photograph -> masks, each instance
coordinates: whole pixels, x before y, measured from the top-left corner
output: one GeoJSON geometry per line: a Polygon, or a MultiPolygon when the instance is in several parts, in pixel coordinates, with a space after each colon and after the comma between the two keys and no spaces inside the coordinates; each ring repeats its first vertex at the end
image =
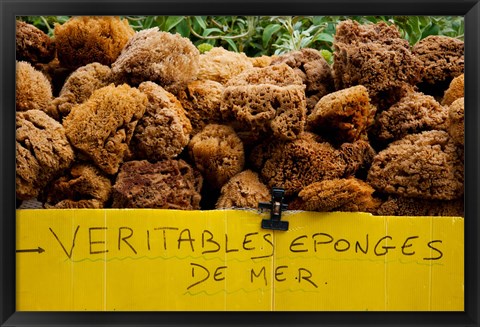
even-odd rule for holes
{"type": "Polygon", "coordinates": [[[249,10],[242,10],[239,3],[199,3],[187,9],[190,2],[167,3],[148,1],[135,4],[106,0],[93,9],[81,0],[69,7],[61,1],[46,8],[41,1],[2,3],[2,110],[2,207],[1,326],[72,325],[201,325],[214,323],[275,325],[282,324],[355,326],[376,324],[478,326],[478,141],[479,78],[477,41],[480,30],[478,1],[466,1],[459,6],[447,1],[422,1],[415,7],[405,2],[338,3],[279,3],[277,9],[246,3],[249,10]]]}

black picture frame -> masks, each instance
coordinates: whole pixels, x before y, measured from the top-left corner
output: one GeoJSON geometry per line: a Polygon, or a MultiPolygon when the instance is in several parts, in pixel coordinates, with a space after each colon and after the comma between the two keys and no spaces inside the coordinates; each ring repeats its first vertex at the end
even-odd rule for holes
{"type": "Polygon", "coordinates": [[[479,174],[480,160],[479,145],[480,73],[479,69],[480,47],[480,0],[397,0],[391,1],[369,0],[282,0],[278,1],[264,0],[260,1],[248,0],[239,1],[213,0],[198,1],[192,0],[142,0],[138,1],[114,0],[63,1],[59,0],[0,0],[0,48],[0,72],[1,78],[0,103],[0,186],[0,326],[88,326],[92,325],[109,326],[147,326],[225,325],[266,326],[272,325],[325,326],[389,325],[404,326],[479,326],[479,242],[480,236],[479,221],[479,174]],[[69,312],[15,312],[15,305],[15,184],[15,17],[31,15],[155,15],[163,15],[460,15],[465,17],[465,106],[465,281],[465,312],[259,312],[69,312]]]}

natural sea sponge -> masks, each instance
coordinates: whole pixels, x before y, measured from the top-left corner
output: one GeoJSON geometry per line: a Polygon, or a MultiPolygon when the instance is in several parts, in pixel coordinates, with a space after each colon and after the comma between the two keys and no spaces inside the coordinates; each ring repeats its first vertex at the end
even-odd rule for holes
{"type": "Polygon", "coordinates": [[[95,91],[87,101],[72,108],[72,112],[62,121],[67,136],[73,147],[89,158],[103,171],[107,174],[115,174],[127,153],[128,147],[133,133],[138,121],[144,114],[147,103],[147,96],[136,89],[125,84],[117,87],[112,84],[95,91]]]}
{"type": "Polygon", "coordinates": [[[306,86],[305,90],[307,99],[307,112],[310,112],[318,101],[320,99],[327,94],[334,91],[334,84],[332,71],[330,66],[318,50],[309,48],[305,48],[300,50],[288,52],[273,59],[271,64],[285,63],[289,66],[294,69],[295,73],[300,76],[303,82],[306,86]]]}
{"type": "Polygon", "coordinates": [[[253,66],[254,67],[261,68],[266,67],[271,65],[273,60],[274,60],[278,57],[275,55],[271,56],[263,55],[259,57],[248,57],[253,66]]]}
{"type": "Polygon", "coordinates": [[[128,42],[123,49],[120,55],[112,65],[112,71],[119,80],[124,80],[133,85],[137,85],[145,81],[151,81],[157,83],[168,91],[174,94],[185,87],[188,83],[196,78],[199,70],[199,59],[200,53],[190,40],[179,35],[165,32],[161,32],[155,27],[137,32],[128,42]]]}
{"type": "Polygon", "coordinates": [[[361,25],[356,21],[346,20],[337,25],[334,44],[334,62],[333,66],[335,86],[338,90],[361,84],[366,87],[373,103],[382,109],[394,103],[405,93],[405,89],[414,85],[420,81],[423,67],[421,61],[413,54],[407,41],[401,38],[400,34],[396,27],[382,22],[372,25],[361,25]]]}
{"type": "Polygon", "coordinates": [[[464,96],[464,74],[462,74],[452,79],[448,88],[444,93],[444,95],[442,101],[442,105],[448,106],[452,104],[453,102],[459,98],[463,98],[464,96]]]}
{"type": "Polygon", "coordinates": [[[376,119],[375,128],[375,135],[377,139],[383,142],[389,142],[400,139],[406,135],[413,134],[428,130],[432,130],[445,129],[448,112],[446,108],[439,104],[432,96],[424,94],[420,92],[410,92],[389,108],[381,112],[376,119]]]}
{"type": "Polygon", "coordinates": [[[258,202],[268,202],[271,197],[270,192],[266,185],[261,182],[257,173],[250,170],[246,170],[234,176],[221,188],[221,192],[216,204],[216,209],[225,208],[258,208],[258,202]]]}
{"type": "Polygon", "coordinates": [[[188,146],[189,154],[194,163],[194,165],[203,175],[206,181],[215,189],[220,189],[229,179],[243,170],[245,162],[245,157],[243,143],[230,126],[215,124],[209,124],[200,132],[193,136],[188,146]]]}
{"type": "Polygon", "coordinates": [[[81,67],[76,70],[70,75],[68,77],[63,85],[58,97],[54,99],[52,103],[61,116],[65,117],[69,114],[73,106],[85,102],[92,94],[96,90],[106,86],[113,82],[111,71],[110,67],[97,63],[92,63],[81,67]]]}
{"type": "Polygon", "coordinates": [[[146,160],[124,162],[120,169],[113,186],[112,197],[112,208],[152,208],[165,209],[196,210],[200,209],[200,202],[201,198],[200,191],[202,187],[202,176],[183,160],[168,159],[154,163],[151,163],[146,160]]]}
{"type": "Polygon", "coordinates": [[[74,159],[74,152],[67,139],[63,126],[45,113],[39,110],[31,110],[23,112],[16,112],[16,195],[18,200],[25,200],[37,197],[40,191],[54,178],[68,168],[74,159]]]}
{"type": "Polygon", "coordinates": [[[456,143],[462,146],[464,145],[464,140],[465,136],[464,131],[464,99],[463,97],[456,100],[449,106],[448,111],[447,130],[450,135],[456,143]]]}
{"type": "Polygon", "coordinates": [[[342,143],[339,149],[341,156],[346,163],[345,176],[359,176],[364,177],[368,171],[373,160],[376,154],[376,152],[367,140],[358,140],[352,143],[342,143]]]}
{"type": "Polygon", "coordinates": [[[261,68],[252,68],[233,78],[226,84],[221,109],[223,117],[227,120],[233,121],[235,129],[241,138],[248,143],[254,143],[265,135],[272,134],[282,140],[293,140],[304,131],[306,116],[305,86],[299,76],[295,74],[292,68],[285,64],[279,64],[261,68]]]}
{"type": "Polygon", "coordinates": [[[189,142],[192,129],[189,119],[186,116],[183,108],[181,104],[174,95],[168,92],[160,86],[152,82],[144,82],[139,85],[138,89],[148,97],[148,103],[144,115],[137,123],[130,146],[131,149],[139,159],[147,159],[151,161],[174,158],[178,156],[189,142]]]}
{"type": "Polygon", "coordinates": [[[247,69],[253,68],[253,65],[249,58],[243,53],[238,53],[227,50],[221,47],[214,47],[209,51],[199,56],[199,64],[198,79],[203,80],[210,80],[225,84],[230,79],[236,76],[247,69]]]}
{"type": "Polygon", "coordinates": [[[76,163],[62,176],[50,183],[44,193],[45,202],[44,207],[49,208],[103,208],[110,196],[112,184],[110,180],[95,166],[88,163],[76,163]]]}
{"type": "Polygon", "coordinates": [[[33,25],[22,21],[16,20],[16,60],[21,61],[26,61],[32,64],[41,63],[47,63],[54,59],[55,53],[55,47],[54,43],[50,37],[42,31],[33,25]]]}
{"type": "Polygon", "coordinates": [[[436,84],[446,82],[450,83],[452,79],[464,73],[464,42],[460,40],[451,37],[439,35],[430,35],[423,39],[413,46],[412,51],[416,57],[420,59],[423,63],[424,69],[421,76],[422,78],[422,82],[429,84],[436,84]]]}
{"type": "Polygon", "coordinates": [[[457,147],[453,139],[444,131],[434,130],[406,136],[400,140],[390,143],[388,147],[376,155],[367,176],[367,182],[379,191],[390,194],[395,194],[400,196],[427,199],[452,200],[461,197],[464,191],[464,176],[463,149],[457,147]]]}
{"type": "Polygon", "coordinates": [[[285,189],[285,196],[295,195],[303,188],[312,183],[326,179],[331,179],[343,177],[346,169],[346,163],[342,156],[341,152],[336,149],[329,143],[320,139],[319,137],[311,133],[305,132],[296,139],[292,141],[282,141],[269,139],[254,148],[250,156],[251,163],[259,172],[262,179],[269,188],[278,187],[285,189]]]}
{"type": "Polygon", "coordinates": [[[197,80],[189,83],[186,88],[180,91],[177,96],[183,107],[186,115],[190,121],[192,126],[192,135],[193,135],[199,132],[208,124],[218,124],[223,122],[223,118],[220,109],[223,97],[224,86],[218,82],[210,80],[197,80]]]}
{"type": "Polygon", "coordinates": [[[16,61],[16,111],[39,110],[43,111],[53,118],[57,118],[58,116],[57,112],[51,106],[53,98],[52,91],[52,86],[44,74],[34,68],[30,63],[23,61],[16,61]]]}
{"type": "Polygon", "coordinates": [[[122,19],[112,16],[79,16],[71,18],[63,24],[56,24],[54,28],[54,36],[58,58],[62,66],[69,68],[73,70],[93,62],[97,62],[104,65],[110,66],[117,58],[129,39],[133,36],[135,32],[126,19],[122,19]]]}
{"type": "Polygon", "coordinates": [[[289,204],[289,209],[296,210],[327,212],[335,211],[358,212],[375,212],[381,203],[381,201],[373,196],[375,189],[362,180],[354,178],[341,178],[337,179],[326,180],[313,183],[307,186],[300,191],[297,198],[289,204]]]}
{"type": "Polygon", "coordinates": [[[380,205],[375,214],[385,216],[443,216],[464,217],[464,203],[463,198],[448,201],[436,200],[429,200],[413,198],[393,196],[389,196],[387,200],[380,205]]]}
{"type": "Polygon", "coordinates": [[[376,108],[371,104],[367,89],[362,84],[328,94],[321,98],[307,118],[307,129],[330,139],[335,143],[353,142],[362,138],[367,138],[367,129],[373,124],[376,108]]]}

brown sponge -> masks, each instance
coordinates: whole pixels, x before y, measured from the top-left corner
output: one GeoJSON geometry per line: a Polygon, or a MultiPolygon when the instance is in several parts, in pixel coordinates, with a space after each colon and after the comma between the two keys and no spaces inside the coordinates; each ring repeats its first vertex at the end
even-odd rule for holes
{"type": "Polygon", "coordinates": [[[173,158],[180,154],[189,141],[192,128],[189,120],[186,116],[183,108],[181,104],[174,95],[168,92],[160,86],[152,82],[144,82],[139,85],[139,90],[148,96],[148,104],[144,114],[136,126],[130,146],[131,151],[140,159],[147,159],[151,161],[173,158]]]}
{"type": "Polygon", "coordinates": [[[154,163],[151,163],[145,160],[139,161],[130,161],[126,162],[121,166],[114,185],[112,196],[113,199],[112,208],[154,208],[167,209],[196,210],[200,209],[200,190],[202,186],[202,178],[200,174],[196,172],[184,160],[178,160],[168,159],[154,163]]]}
{"type": "Polygon", "coordinates": [[[53,118],[58,118],[58,115],[52,106],[53,95],[52,94],[52,86],[44,74],[34,68],[30,63],[23,61],[16,61],[16,111],[39,110],[43,111],[53,118]]]}
{"type": "Polygon", "coordinates": [[[208,124],[222,123],[222,115],[220,110],[223,94],[224,86],[217,82],[210,80],[195,80],[197,81],[190,82],[185,89],[181,90],[178,94],[178,98],[185,110],[186,115],[190,120],[192,127],[192,135],[193,135],[199,132],[208,124]]]}
{"type": "Polygon", "coordinates": [[[300,77],[287,64],[279,64],[261,68],[252,68],[233,78],[227,84],[223,96],[223,100],[221,108],[223,116],[235,122],[234,126],[240,137],[248,143],[254,143],[264,135],[272,134],[283,140],[293,140],[304,130],[306,117],[306,110],[305,87],[300,77]]]}
{"type": "Polygon", "coordinates": [[[44,193],[45,202],[44,206],[47,208],[103,208],[110,196],[112,186],[110,181],[99,169],[92,165],[87,163],[76,163],[62,176],[52,182],[46,189],[44,193]]]}
{"type": "Polygon", "coordinates": [[[16,195],[19,200],[25,200],[37,197],[40,191],[54,178],[68,168],[74,159],[74,153],[65,135],[65,131],[62,125],[42,111],[38,110],[31,110],[16,113],[16,195]]]}
{"type": "Polygon", "coordinates": [[[464,145],[464,99],[463,97],[456,100],[449,106],[448,111],[447,130],[450,135],[456,143],[462,146],[464,145]]]}
{"type": "Polygon", "coordinates": [[[408,41],[401,38],[396,26],[380,22],[374,25],[361,25],[356,21],[346,20],[337,25],[334,44],[334,62],[333,66],[335,85],[338,90],[357,85],[363,85],[367,88],[373,103],[382,109],[396,102],[404,93],[406,88],[419,82],[421,78],[422,62],[412,54],[408,41]]]}
{"type": "Polygon", "coordinates": [[[389,142],[400,139],[408,134],[415,134],[426,130],[445,129],[447,116],[447,109],[439,104],[432,96],[424,94],[420,92],[409,92],[406,96],[402,97],[400,101],[390,107],[379,114],[376,120],[375,127],[375,132],[377,139],[383,142],[389,142]]]}
{"type": "Polygon", "coordinates": [[[145,81],[150,81],[155,82],[170,92],[175,94],[180,90],[184,88],[188,83],[196,78],[199,68],[199,52],[189,39],[182,37],[178,34],[173,34],[165,32],[160,32],[156,27],[136,32],[125,46],[117,59],[112,65],[112,70],[118,80],[125,80],[133,85],[137,85],[145,81]]]}
{"type": "Polygon", "coordinates": [[[338,179],[326,180],[313,183],[307,186],[300,191],[297,198],[289,204],[289,209],[296,210],[327,212],[335,211],[358,212],[368,212],[372,213],[376,211],[382,200],[374,198],[372,194],[375,190],[368,184],[361,180],[354,178],[342,178],[338,179]]]}
{"type": "Polygon", "coordinates": [[[370,98],[367,90],[362,84],[328,94],[321,98],[315,106],[313,110],[307,118],[307,129],[325,137],[336,143],[340,144],[344,142],[353,142],[361,138],[367,138],[367,129],[373,124],[376,108],[370,104],[370,98]]]}
{"type": "Polygon", "coordinates": [[[272,60],[272,64],[286,63],[288,66],[292,67],[297,75],[300,76],[303,82],[306,86],[305,90],[307,99],[307,112],[311,111],[320,98],[329,93],[334,91],[334,85],[332,71],[330,66],[318,50],[309,48],[305,48],[297,51],[292,51],[277,57],[272,60]]]}
{"type": "Polygon", "coordinates": [[[215,189],[219,189],[232,177],[242,171],[245,163],[245,156],[242,142],[230,126],[214,124],[209,124],[200,132],[193,137],[188,146],[189,154],[194,163],[194,165],[203,175],[206,181],[215,189]]]}
{"type": "Polygon", "coordinates": [[[452,104],[453,102],[459,98],[463,98],[464,96],[464,74],[462,74],[452,79],[448,89],[444,92],[444,95],[441,103],[444,105],[448,106],[452,104]]]}
{"type": "Polygon", "coordinates": [[[71,18],[62,25],[56,24],[54,30],[54,36],[58,58],[62,66],[69,68],[73,70],[77,68],[93,62],[97,62],[104,65],[110,66],[117,58],[129,39],[134,35],[134,31],[126,19],[122,19],[112,16],[78,16],[71,18]]]}
{"type": "Polygon", "coordinates": [[[107,66],[97,63],[91,63],[79,68],[69,75],[60,91],[59,96],[53,100],[53,104],[58,112],[64,117],[69,114],[73,106],[85,102],[95,90],[106,86],[113,82],[111,74],[111,69],[107,66]]]}
{"type": "Polygon", "coordinates": [[[253,166],[257,168],[262,179],[269,188],[280,187],[285,189],[285,196],[290,196],[295,194],[308,185],[321,180],[343,177],[346,169],[346,163],[342,156],[341,152],[337,150],[329,143],[322,140],[314,134],[305,132],[296,139],[292,141],[267,140],[253,149],[250,158],[253,166]]]}
{"type": "Polygon", "coordinates": [[[464,203],[463,198],[448,201],[436,200],[429,200],[394,196],[390,196],[386,201],[381,204],[376,213],[377,215],[388,216],[445,216],[464,217],[464,203]]]}
{"type": "Polygon", "coordinates": [[[215,81],[223,84],[227,83],[229,79],[236,76],[247,69],[253,68],[253,64],[245,54],[229,51],[221,47],[214,47],[209,51],[199,56],[199,66],[198,79],[215,81]]]}
{"type": "Polygon", "coordinates": [[[379,152],[375,157],[368,173],[367,180],[375,189],[385,193],[409,197],[428,199],[451,200],[461,197],[464,191],[464,175],[463,150],[457,147],[453,139],[444,131],[434,130],[406,136],[400,140],[390,143],[386,149],[379,152]]]}
{"type": "Polygon", "coordinates": [[[422,82],[430,84],[435,84],[443,82],[449,82],[454,78],[464,73],[464,42],[460,40],[450,37],[438,35],[430,35],[423,39],[413,46],[412,50],[415,56],[423,62],[424,68],[422,75],[422,82]]]}
{"type": "Polygon", "coordinates": [[[217,209],[224,208],[231,208],[235,207],[244,208],[258,208],[258,202],[268,202],[271,197],[270,193],[266,185],[261,182],[257,173],[250,170],[245,170],[231,178],[221,189],[221,193],[217,201],[216,206],[217,209]]]}
{"type": "Polygon", "coordinates": [[[358,140],[352,143],[343,143],[339,148],[340,153],[342,157],[346,164],[345,176],[361,175],[365,175],[368,171],[373,160],[376,154],[376,152],[367,140],[358,140]]]}
{"type": "Polygon", "coordinates": [[[95,91],[87,101],[72,108],[71,112],[63,121],[67,136],[72,145],[82,153],[89,157],[99,168],[107,174],[116,174],[118,169],[126,154],[133,133],[138,121],[144,114],[147,103],[147,96],[136,89],[125,84],[117,87],[112,84],[95,91]]]}
{"type": "Polygon", "coordinates": [[[47,63],[54,59],[55,53],[55,45],[50,37],[42,31],[33,25],[22,21],[16,20],[16,60],[29,62],[33,64],[40,63],[47,63]]]}

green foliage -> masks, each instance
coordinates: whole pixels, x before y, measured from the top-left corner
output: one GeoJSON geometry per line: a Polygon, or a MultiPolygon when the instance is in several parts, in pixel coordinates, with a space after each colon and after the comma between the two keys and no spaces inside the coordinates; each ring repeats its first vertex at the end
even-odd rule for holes
{"type": "MultiPolygon", "coordinates": [[[[445,35],[463,40],[464,28],[464,20],[462,16],[124,16],[135,31],[156,27],[160,30],[179,34],[190,39],[198,47],[202,47],[202,51],[208,51],[207,44],[213,47],[220,46],[235,52],[243,52],[252,57],[257,56],[279,54],[308,47],[320,50],[327,61],[332,62],[333,43],[336,26],[339,22],[348,19],[356,20],[362,24],[383,22],[396,25],[405,39],[412,45],[429,35],[445,35]]],[[[36,26],[52,37],[53,27],[55,23],[64,23],[70,16],[23,16],[18,18],[36,26]]]]}

